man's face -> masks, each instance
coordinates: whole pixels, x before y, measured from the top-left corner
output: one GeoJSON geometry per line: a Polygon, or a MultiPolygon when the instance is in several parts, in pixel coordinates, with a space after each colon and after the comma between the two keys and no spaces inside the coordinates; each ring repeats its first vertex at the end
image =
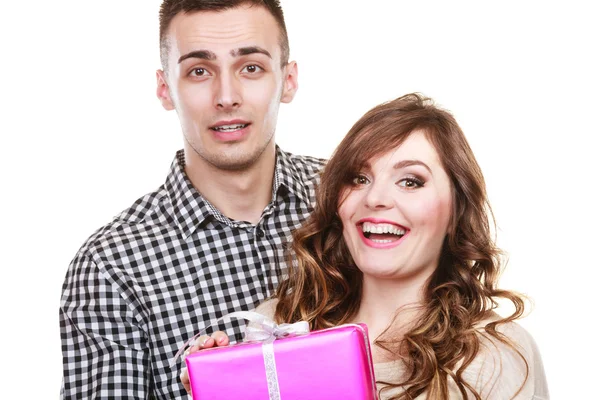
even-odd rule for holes
{"type": "Polygon", "coordinates": [[[171,22],[167,36],[169,43],[168,71],[157,71],[158,85],[157,94],[166,110],[176,109],[180,120],[185,140],[186,157],[198,157],[220,169],[233,170],[243,170],[254,164],[270,145],[274,150],[274,135],[280,102],[288,103],[292,100],[297,88],[297,68],[294,62],[281,68],[280,29],[274,18],[265,8],[243,6],[220,12],[208,12],[180,13],[171,22]]]}

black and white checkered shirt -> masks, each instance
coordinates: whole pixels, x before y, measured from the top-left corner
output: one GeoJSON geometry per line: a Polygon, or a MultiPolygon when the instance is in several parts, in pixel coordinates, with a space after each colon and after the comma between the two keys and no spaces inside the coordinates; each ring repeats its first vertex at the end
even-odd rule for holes
{"type": "MultiPolygon", "coordinates": [[[[272,199],[256,225],[229,219],[200,196],[184,173],[182,151],[178,152],[166,182],[158,190],[143,197],[90,237],[75,256],[66,275],[60,309],[60,321],[63,357],[63,376],[62,397],[70,399],[171,399],[188,397],[178,379],[181,363],[170,369],[169,363],[183,343],[213,320],[233,311],[251,309],[271,294],[280,274],[285,272],[284,251],[292,230],[298,227],[311,211],[320,171],[324,165],[324,160],[285,153],[278,148],[272,199]]],[[[241,340],[243,321],[233,321],[214,327],[225,331],[236,340],[241,340]]]]}

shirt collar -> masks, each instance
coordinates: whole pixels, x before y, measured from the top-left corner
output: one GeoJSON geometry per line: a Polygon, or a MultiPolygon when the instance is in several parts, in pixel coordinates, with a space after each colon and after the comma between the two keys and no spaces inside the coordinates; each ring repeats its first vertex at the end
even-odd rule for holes
{"type": "MultiPolygon", "coordinates": [[[[185,173],[185,160],[183,150],[179,150],[176,155],[171,165],[170,172],[165,183],[165,189],[173,207],[174,218],[185,240],[191,236],[195,231],[207,218],[211,217],[229,225],[234,223],[203,197],[195,188],[185,173]]],[[[273,186],[273,203],[277,202],[277,194],[281,187],[285,187],[288,191],[307,204],[311,203],[306,187],[296,166],[292,155],[283,151],[277,146],[276,151],[276,165],[273,186]]]]}
{"type": "Polygon", "coordinates": [[[187,239],[205,219],[211,216],[211,212],[206,201],[195,188],[187,176],[184,169],[185,165],[184,151],[179,149],[171,165],[170,172],[165,183],[165,189],[170,200],[173,210],[175,222],[180,229],[184,238],[187,239]]]}
{"type": "Polygon", "coordinates": [[[298,163],[291,154],[283,151],[277,145],[276,152],[276,162],[275,177],[273,187],[273,201],[275,201],[277,192],[281,187],[285,187],[290,192],[306,204],[310,206],[310,197],[305,183],[303,177],[295,163],[298,163]]]}

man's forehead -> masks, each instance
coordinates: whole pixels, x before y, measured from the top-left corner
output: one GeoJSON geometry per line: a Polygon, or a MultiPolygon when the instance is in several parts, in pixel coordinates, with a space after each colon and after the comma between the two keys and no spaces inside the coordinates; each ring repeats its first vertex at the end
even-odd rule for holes
{"type": "Polygon", "coordinates": [[[179,13],[171,22],[167,35],[171,50],[181,53],[201,49],[209,49],[221,56],[243,47],[254,46],[265,48],[272,54],[279,54],[280,36],[280,29],[274,17],[263,7],[254,7],[242,6],[223,11],[199,11],[187,13],[179,13]]]}

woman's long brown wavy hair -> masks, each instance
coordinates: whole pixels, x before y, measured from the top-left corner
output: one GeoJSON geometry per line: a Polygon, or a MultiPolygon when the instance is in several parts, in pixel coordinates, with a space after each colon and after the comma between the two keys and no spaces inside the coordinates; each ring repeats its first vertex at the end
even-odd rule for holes
{"type": "Polygon", "coordinates": [[[400,384],[405,390],[397,399],[412,399],[426,392],[429,399],[448,399],[448,381],[453,379],[465,400],[469,391],[477,400],[482,397],[463,379],[462,374],[478,353],[480,342],[476,324],[489,318],[499,299],[508,299],[514,306],[514,314],[487,324],[485,332],[516,350],[526,364],[524,357],[508,339],[496,330],[496,325],[518,319],[524,312],[524,300],[519,294],[496,288],[502,264],[501,253],[495,244],[490,225],[493,218],[487,197],[483,175],[463,132],[451,114],[433,105],[432,101],[419,94],[410,94],[373,108],[355,124],[337,148],[323,172],[314,211],[304,225],[294,233],[292,245],[294,256],[288,278],[281,283],[276,292],[277,303],[275,317],[278,322],[308,321],[312,329],[323,329],[351,321],[358,311],[362,294],[362,273],[356,266],[343,238],[342,224],[336,212],[343,195],[368,161],[397,147],[415,130],[423,131],[436,150],[453,187],[452,212],[449,232],[444,243],[438,267],[428,282],[419,318],[396,346],[386,347],[381,341],[375,343],[388,350],[393,349],[406,365],[405,381],[400,384]]]}

